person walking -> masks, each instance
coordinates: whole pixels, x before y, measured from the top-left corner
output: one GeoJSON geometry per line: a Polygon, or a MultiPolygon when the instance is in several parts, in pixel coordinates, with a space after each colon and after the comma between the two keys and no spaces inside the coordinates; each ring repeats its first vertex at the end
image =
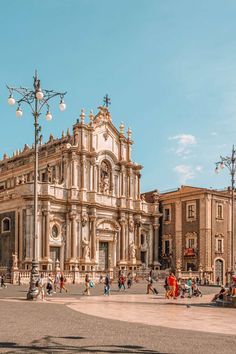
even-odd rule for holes
{"type": "Polygon", "coordinates": [[[176,287],[177,281],[175,276],[173,272],[170,272],[169,276],[168,277],[169,294],[170,297],[175,299],[177,298],[176,295],[176,287]]]}
{"type": "Polygon", "coordinates": [[[89,274],[87,273],[85,277],[85,290],[83,292],[84,295],[90,296],[90,283],[89,274]]]}
{"type": "Polygon", "coordinates": [[[54,289],[53,293],[56,293],[57,291],[58,288],[59,290],[58,286],[60,281],[59,276],[57,273],[58,272],[55,272],[53,284],[54,289]]]}
{"type": "Polygon", "coordinates": [[[120,287],[119,285],[119,290],[121,290],[123,286],[124,291],[126,291],[125,284],[125,278],[123,274],[122,273],[119,279],[119,281],[120,287]]]}
{"type": "Polygon", "coordinates": [[[45,295],[46,279],[45,281],[44,275],[42,272],[41,274],[37,281],[38,292],[36,296],[37,299],[40,295],[42,301],[44,301],[45,295]]]}
{"type": "Polygon", "coordinates": [[[128,289],[131,288],[132,284],[132,275],[130,272],[127,277],[127,285],[128,289]]]}
{"type": "Polygon", "coordinates": [[[66,280],[66,276],[65,278],[63,271],[60,276],[60,292],[61,294],[63,289],[64,290],[67,292],[67,288],[65,286],[66,280]]]}
{"type": "Polygon", "coordinates": [[[47,295],[52,296],[53,286],[53,280],[51,276],[51,274],[48,275],[46,290],[47,288],[47,295]]]}
{"type": "Polygon", "coordinates": [[[106,274],[106,276],[104,282],[104,295],[108,295],[109,297],[110,293],[110,283],[111,283],[109,274],[106,274]]]}
{"type": "Polygon", "coordinates": [[[4,274],[2,274],[1,277],[1,288],[4,289],[2,288],[7,288],[6,283],[5,285],[4,274]]]}
{"type": "Polygon", "coordinates": [[[147,279],[146,279],[148,283],[147,284],[147,294],[151,293],[150,292],[150,290],[153,294],[154,293],[153,284],[153,280],[151,276],[151,275],[150,273],[147,279]]]}

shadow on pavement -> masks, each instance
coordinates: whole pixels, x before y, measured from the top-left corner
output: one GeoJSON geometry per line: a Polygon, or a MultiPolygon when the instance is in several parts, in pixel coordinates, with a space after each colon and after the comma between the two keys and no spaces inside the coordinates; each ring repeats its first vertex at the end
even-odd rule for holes
{"type": "Polygon", "coordinates": [[[51,336],[47,336],[40,339],[41,340],[34,341],[27,345],[23,345],[12,342],[0,342],[0,348],[7,350],[8,353],[15,353],[13,352],[22,353],[81,353],[107,353],[116,354],[120,353],[133,354],[161,354],[161,352],[154,350],[147,349],[141,346],[133,345],[90,345],[84,345],[78,346],[74,341],[85,339],[84,337],[76,336],[55,337],[51,336]],[[65,340],[70,340],[74,343],[65,343],[65,340]],[[60,340],[64,340],[64,343],[59,343],[60,340]]]}

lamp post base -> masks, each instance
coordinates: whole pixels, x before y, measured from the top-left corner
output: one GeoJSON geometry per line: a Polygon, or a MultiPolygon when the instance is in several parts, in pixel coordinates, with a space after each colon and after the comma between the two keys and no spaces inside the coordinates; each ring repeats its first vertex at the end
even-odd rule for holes
{"type": "Polygon", "coordinates": [[[36,287],[36,283],[39,277],[39,274],[38,269],[39,265],[38,261],[34,260],[32,262],[32,267],[30,281],[30,286],[27,295],[27,300],[31,300],[35,299],[38,293],[38,288],[36,287]]]}

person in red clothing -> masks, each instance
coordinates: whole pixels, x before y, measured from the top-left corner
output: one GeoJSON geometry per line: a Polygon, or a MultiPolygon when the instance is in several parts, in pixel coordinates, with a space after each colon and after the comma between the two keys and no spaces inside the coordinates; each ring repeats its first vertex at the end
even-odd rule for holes
{"type": "Polygon", "coordinates": [[[168,277],[169,294],[169,296],[174,298],[175,300],[176,298],[176,287],[177,281],[175,276],[173,272],[171,272],[168,277]]]}

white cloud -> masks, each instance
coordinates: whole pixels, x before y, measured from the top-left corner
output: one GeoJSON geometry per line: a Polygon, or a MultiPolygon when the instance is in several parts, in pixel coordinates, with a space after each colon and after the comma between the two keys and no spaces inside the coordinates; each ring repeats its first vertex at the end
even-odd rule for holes
{"type": "Polygon", "coordinates": [[[195,174],[194,171],[191,166],[187,165],[178,165],[174,167],[174,171],[178,174],[179,180],[181,184],[186,184],[187,180],[193,179],[195,178],[195,174]]]}
{"type": "Polygon", "coordinates": [[[201,172],[203,169],[203,167],[199,165],[197,166],[196,166],[195,170],[199,172],[201,172]]]}
{"type": "Polygon", "coordinates": [[[181,134],[175,136],[169,137],[169,140],[176,140],[177,142],[177,148],[174,150],[177,155],[184,158],[191,152],[191,147],[197,144],[197,141],[195,136],[188,134],[181,134]]]}
{"type": "Polygon", "coordinates": [[[196,176],[196,172],[200,172],[204,169],[203,168],[201,165],[197,165],[194,169],[192,166],[182,164],[184,165],[176,165],[173,170],[177,173],[179,178],[179,182],[183,185],[186,184],[187,181],[195,178],[196,176]]]}

